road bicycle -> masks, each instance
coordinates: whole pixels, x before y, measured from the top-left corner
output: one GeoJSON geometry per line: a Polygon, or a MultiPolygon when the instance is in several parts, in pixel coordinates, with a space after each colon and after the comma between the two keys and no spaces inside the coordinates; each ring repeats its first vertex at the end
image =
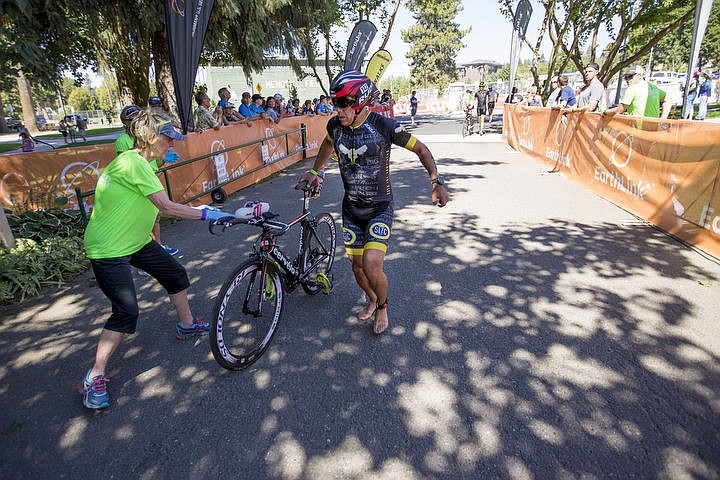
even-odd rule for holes
{"type": "Polygon", "coordinates": [[[335,257],[337,235],[335,219],[328,212],[313,216],[309,209],[309,202],[312,197],[305,181],[294,187],[303,191],[303,204],[302,213],[286,223],[276,220],[277,215],[268,211],[262,214],[259,208],[253,218],[236,218],[211,223],[209,232],[216,234],[234,225],[245,224],[262,229],[247,260],[238,266],[225,281],[217,297],[211,319],[210,342],[213,356],[222,367],[231,370],[242,370],[256,362],[265,352],[278,328],[286,293],[290,293],[299,286],[309,295],[328,294],[332,291],[332,269],[335,257]],[[297,256],[293,260],[284,254],[276,242],[278,238],[297,225],[301,227],[297,256]]]}
{"type": "Polygon", "coordinates": [[[474,129],[475,123],[475,116],[473,115],[472,108],[465,108],[465,118],[463,122],[462,132],[462,136],[465,137],[472,134],[474,129]]]}

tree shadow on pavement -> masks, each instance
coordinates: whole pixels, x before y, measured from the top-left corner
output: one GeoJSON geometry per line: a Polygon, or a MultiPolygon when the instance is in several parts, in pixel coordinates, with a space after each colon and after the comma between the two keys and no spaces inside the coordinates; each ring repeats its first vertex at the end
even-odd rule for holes
{"type": "MultiPolygon", "coordinates": [[[[50,292],[18,309],[4,309],[0,332],[3,452],[0,467],[1,478],[73,478],[102,471],[120,473],[129,478],[266,478],[279,479],[442,478],[717,478],[720,468],[718,454],[720,365],[717,355],[692,328],[703,297],[717,297],[717,288],[702,287],[698,278],[718,282],[717,270],[690,261],[679,246],[652,229],[554,219],[546,224],[512,223],[500,230],[483,227],[482,217],[449,211],[443,223],[428,221],[437,210],[424,197],[399,206],[386,268],[390,283],[390,330],[378,337],[353,317],[362,303],[347,262],[338,254],[333,295],[309,297],[298,291],[289,296],[279,331],[266,355],[247,372],[225,372],[212,360],[206,339],[182,344],[171,335],[175,319],[156,282],[138,280],[142,316],[139,334],[127,338],[116,355],[110,374],[111,409],[98,413],[88,412],[71,392],[90,359],[109,305],[87,275],[68,288],[50,292]]],[[[189,221],[167,227],[167,236],[188,255],[183,261],[193,278],[192,306],[205,317],[211,313],[211,299],[230,270],[244,258],[251,231],[207,240],[189,254],[189,221]]],[[[394,185],[411,185],[416,174],[398,172],[394,185]]]]}

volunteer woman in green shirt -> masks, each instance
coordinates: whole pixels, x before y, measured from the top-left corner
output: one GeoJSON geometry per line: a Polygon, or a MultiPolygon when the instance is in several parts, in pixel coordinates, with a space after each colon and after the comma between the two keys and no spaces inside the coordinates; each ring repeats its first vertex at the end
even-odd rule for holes
{"type": "Polygon", "coordinates": [[[183,140],[184,136],[176,131],[167,120],[146,108],[136,113],[130,125],[129,134],[134,140],[134,148],[120,154],[107,166],[97,183],[93,210],[85,234],[86,253],[91,262],[98,285],[112,303],[112,312],[100,334],[94,365],[88,371],[80,386],[84,405],[92,410],[110,406],[105,375],[108,361],[121,342],[124,336],[135,332],[139,310],[130,266],[145,270],[165,288],[180,320],[176,325],[176,336],[180,340],[209,333],[209,325],[195,318],[189,306],[187,292],[189,281],[185,268],[149,236],[159,210],[165,216],[189,219],[216,220],[233,216],[224,212],[205,208],[199,209],[176,203],[170,200],[150,164],[152,160],[163,159],[175,140],[183,140]]]}

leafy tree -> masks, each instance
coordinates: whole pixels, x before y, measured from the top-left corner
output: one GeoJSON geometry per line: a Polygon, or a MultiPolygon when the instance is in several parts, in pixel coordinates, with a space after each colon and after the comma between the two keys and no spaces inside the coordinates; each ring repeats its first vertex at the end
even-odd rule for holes
{"type": "Polygon", "coordinates": [[[392,92],[394,97],[398,97],[411,94],[412,89],[409,77],[400,76],[398,77],[393,77],[383,78],[378,86],[381,90],[384,89],[390,89],[392,92]]]}
{"type": "Polygon", "coordinates": [[[457,72],[455,60],[458,51],[463,47],[462,39],[470,30],[461,30],[458,23],[452,21],[462,9],[460,0],[407,0],[407,6],[412,13],[416,24],[408,29],[402,31],[402,40],[413,45],[407,55],[411,62],[411,82],[413,86],[435,85],[441,91],[457,78],[457,72]]]}
{"type": "Polygon", "coordinates": [[[67,99],[67,104],[72,107],[77,111],[81,111],[90,110],[94,108],[94,98],[89,89],[80,87],[76,87],[70,94],[67,99]]]}
{"type": "MultiPolygon", "coordinates": [[[[660,40],[693,18],[695,1],[688,0],[542,0],[543,19],[535,39],[526,37],[525,42],[531,49],[534,60],[539,59],[542,43],[548,39],[552,46],[548,62],[548,71],[554,74],[568,69],[582,70],[587,61],[596,61],[602,67],[598,78],[605,84],[623,68],[631,64],[640,62],[660,40]],[[599,51],[599,34],[602,29],[608,32],[611,41],[604,51],[599,51]]],[[[500,11],[511,20],[514,12],[511,0],[499,0],[500,11]]],[[[538,69],[535,65],[531,69],[536,83],[540,84],[538,69]]],[[[545,96],[550,88],[549,79],[542,85],[542,91],[545,96]]]]}
{"type": "MultiPolygon", "coordinates": [[[[687,71],[687,61],[689,60],[694,18],[682,25],[674,31],[670,32],[657,43],[653,50],[653,63],[664,65],[663,69],[687,71]]],[[[720,2],[715,1],[710,14],[707,28],[700,52],[699,65],[703,66],[708,65],[718,66],[720,59],[720,2]]]]}
{"type": "Polygon", "coordinates": [[[53,86],[63,70],[78,72],[89,64],[87,52],[92,50],[92,43],[83,17],[71,2],[60,0],[49,6],[47,2],[36,0],[2,0],[0,4],[0,42],[3,46],[3,54],[0,58],[0,81],[6,90],[8,78],[13,78],[16,83],[25,124],[32,133],[37,130],[31,84],[45,82],[53,86]]]}

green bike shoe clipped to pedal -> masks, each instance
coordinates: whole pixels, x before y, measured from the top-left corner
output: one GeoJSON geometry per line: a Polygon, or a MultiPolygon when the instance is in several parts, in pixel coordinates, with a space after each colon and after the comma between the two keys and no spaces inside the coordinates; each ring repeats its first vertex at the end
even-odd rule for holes
{"type": "Polygon", "coordinates": [[[270,301],[275,299],[277,295],[276,296],[276,291],[273,283],[272,280],[269,276],[266,276],[265,282],[264,295],[265,299],[270,301]]]}
{"type": "Polygon", "coordinates": [[[327,277],[324,273],[319,273],[316,278],[317,283],[320,285],[322,293],[326,295],[330,294],[333,289],[333,284],[331,279],[327,277]]]}

